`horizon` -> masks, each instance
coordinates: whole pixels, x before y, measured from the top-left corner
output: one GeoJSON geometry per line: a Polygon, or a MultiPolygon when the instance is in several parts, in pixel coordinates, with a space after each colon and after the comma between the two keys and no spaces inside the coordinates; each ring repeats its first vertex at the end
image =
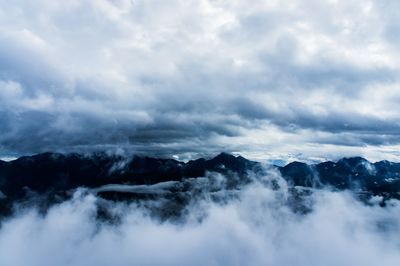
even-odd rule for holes
{"type": "Polygon", "coordinates": [[[265,164],[270,165],[281,167],[285,166],[293,162],[300,162],[305,163],[309,165],[319,164],[325,162],[337,162],[343,159],[360,158],[365,160],[372,164],[384,161],[395,163],[400,163],[396,161],[392,161],[385,159],[380,160],[372,161],[362,156],[346,156],[337,158],[332,160],[326,159],[296,159],[292,158],[292,160],[273,159],[269,158],[257,159],[248,158],[237,152],[236,153],[226,152],[223,151],[213,155],[195,157],[187,158],[180,158],[176,156],[161,156],[141,154],[129,153],[114,152],[106,151],[81,152],[51,152],[46,152],[24,155],[17,157],[0,157],[0,161],[11,162],[24,157],[32,157],[45,154],[53,154],[66,155],[66,156],[75,154],[85,156],[105,155],[108,156],[118,156],[132,158],[136,157],[143,158],[167,159],[171,159],[179,162],[188,163],[186,162],[202,159],[210,160],[224,154],[233,156],[236,158],[241,157],[248,160],[265,164]]]}

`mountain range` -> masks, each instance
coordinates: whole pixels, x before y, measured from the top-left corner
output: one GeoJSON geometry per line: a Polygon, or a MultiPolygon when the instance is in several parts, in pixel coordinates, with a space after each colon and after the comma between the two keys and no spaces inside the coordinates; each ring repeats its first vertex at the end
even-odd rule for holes
{"type": "MultiPolygon", "coordinates": [[[[381,161],[374,163],[360,157],[343,158],[335,162],[329,161],[316,164],[309,164],[301,162],[293,162],[283,166],[270,165],[248,160],[240,156],[222,153],[211,159],[202,158],[185,162],[175,160],[135,156],[130,157],[100,153],[94,153],[89,155],[77,154],[44,153],[31,156],[25,156],[9,162],[0,161],[0,214],[4,216],[11,213],[15,208],[16,203],[20,204],[36,202],[41,198],[41,206],[45,209],[52,204],[70,197],[77,188],[83,187],[95,193],[102,198],[110,200],[119,200],[143,198],[173,197],[173,201],[184,201],[193,196],[194,187],[203,190],[200,180],[208,180],[207,187],[210,189],[210,180],[216,175],[225,176],[223,189],[235,190],[261,176],[269,176],[271,172],[280,174],[292,190],[299,191],[298,188],[316,189],[327,188],[334,190],[349,190],[357,194],[362,199],[378,196],[382,199],[382,203],[389,199],[400,199],[400,163],[381,161]],[[185,195],[186,199],[177,199],[177,195],[185,195]],[[181,192],[192,192],[187,195],[181,192]]],[[[220,186],[211,189],[215,191],[222,190],[220,186]]]]}

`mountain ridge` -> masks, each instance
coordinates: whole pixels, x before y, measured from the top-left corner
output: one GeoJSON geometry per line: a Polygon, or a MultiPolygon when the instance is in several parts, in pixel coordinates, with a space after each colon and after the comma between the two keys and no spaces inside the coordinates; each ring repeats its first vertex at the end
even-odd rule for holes
{"type": "Polygon", "coordinates": [[[236,156],[226,153],[221,153],[210,159],[201,158],[186,162],[170,159],[148,157],[112,155],[104,153],[82,154],[75,153],[65,154],[48,152],[29,156],[24,156],[8,162],[0,161],[0,190],[3,209],[9,209],[14,202],[23,200],[30,195],[50,195],[54,198],[67,196],[69,191],[82,187],[93,189],[111,184],[128,186],[153,185],[170,181],[184,182],[186,179],[204,177],[209,173],[217,173],[226,176],[226,187],[232,189],[252,181],[253,175],[268,175],[268,169],[276,169],[291,187],[299,187],[318,188],[329,187],[335,190],[348,190],[367,193],[373,196],[379,196],[385,199],[400,198],[400,163],[381,161],[372,163],[361,157],[345,157],[335,162],[329,161],[313,164],[294,161],[282,167],[249,160],[241,156],[236,156]]]}

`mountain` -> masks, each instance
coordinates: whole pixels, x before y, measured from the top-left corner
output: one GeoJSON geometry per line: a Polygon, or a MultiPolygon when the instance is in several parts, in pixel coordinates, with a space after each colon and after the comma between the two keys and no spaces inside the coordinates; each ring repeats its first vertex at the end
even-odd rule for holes
{"type": "Polygon", "coordinates": [[[36,155],[23,157],[13,161],[0,163],[0,189],[4,194],[16,197],[23,196],[25,188],[41,193],[51,190],[67,190],[82,186],[92,188],[112,183],[114,184],[149,185],[167,181],[178,181],[186,177],[202,177],[208,172],[216,172],[226,174],[233,171],[245,179],[246,171],[255,169],[258,163],[247,160],[243,158],[223,153],[209,160],[200,159],[186,163],[174,160],[135,156],[131,158],[113,155],[109,156],[103,153],[97,153],[89,155],[73,154],[44,153],[36,155]]]}
{"type": "Polygon", "coordinates": [[[30,204],[39,200],[43,209],[54,203],[62,201],[71,196],[72,192],[79,187],[89,188],[102,198],[114,200],[120,200],[136,198],[156,198],[162,195],[169,195],[171,202],[176,201],[185,202],[194,196],[194,191],[202,191],[208,189],[215,191],[223,189],[233,191],[250,182],[257,176],[268,176],[268,169],[274,169],[280,172],[291,188],[303,187],[316,189],[326,187],[336,190],[350,190],[361,195],[373,196],[378,195],[385,199],[400,198],[400,164],[387,161],[372,163],[360,157],[344,158],[336,162],[329,161],[317,164],[308,164],[300,162],[293,162],[282,167],[265,165],[226,153],[222,153],[211,159],[202,158],[185,163],[176,160],[134,156],[128,157],[103,153],[96,153],[88,155],[76,154],[43,153],[31,156],[25,156],[9,162],[0,161],[0,214],[6,214],[10,212],[16,202],[30,204]],[[226,177],[223,183],[223,187],[217,185],[215,174],[220,174],[226,177]],[[205,176],[209,183],[202,183],[205,176]],[[215,173],[212,177],[207,173],[215,173]]]}
{"type": "Polygon", "coordinates": [[[360,157],[353,157],[351,158],[343,158],[336,162],[329,161],[317,164],[310,165],[302,163],[296,162],[291,163],[279,169],[283,177],[291,184],[296,186],[317,187],[328,186],[340,190],[348,189],[353,191],[366,192],[390,198],[392,197],[396,198],[400,198],[400,163],[396,163],[385,161],[371,163],[365,159],[360,157]]]}

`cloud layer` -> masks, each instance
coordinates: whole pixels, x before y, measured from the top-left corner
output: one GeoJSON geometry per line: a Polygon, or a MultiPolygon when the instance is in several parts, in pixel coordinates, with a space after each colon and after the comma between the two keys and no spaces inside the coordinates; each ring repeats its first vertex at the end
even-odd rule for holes
{"type": "MultiPolygon", "coordinates": [[[[109,211],[121,215],[121,223],[113,224],[96,220],[96,203],[100,199],[81,190],[76,191],[73,199],[52,207],[44,217],[32,209],[23,209],[18,215],[3,222],[0,228],[0,264],[20,266],[27,265],[31,266],[48,264],[57,265],[216,265],[371,265],[393,266],[400,260],[400,242],[398,236],[400,232],[399,201],[388,201],[385,208],[380,207],[376,201],[367,206],[356,200],[347,192],[332,192],[325,190],[316,191],[308,199],[313,208],[312,212],[304,215],[293,213],[285,203],[288,193],[284,185],[281,190],[272,190],[261,182],[255,182],[241,189],[239,197],[230,198],[227,191],[219,191],[231,199],[222,204],[211,201],[209,191],[187,208],[187,216],[181,221],[160,221],[148,215],[148,211],[139,205],[118,203],[109,205],[109,211]]],[[[264,180],[270,180],[271,175],[264,180]]]]}
{"type": "Polygon", "coordinates": [[[47,150],[69,150],[126,147],[137,152],[158,153],[163,150],[169,155],[187,156],[210,153],[221,150],[241,152],[251,157],[291,155],[297,157],[332,157],[359,153],[369,158],[398,160],[399,134],[400,130],[398,104],[400,100],[398,36],[400,28],[395,11],[399,8],[397,1],[308,1],[298,0],[283,4],[279,1],[256,2],[212,0],[190,1],[167,1],[92,0],[60,2],[36,0],[30,1],[0,1],[0,146],[2,155],[32,153],[47,150]]]}

